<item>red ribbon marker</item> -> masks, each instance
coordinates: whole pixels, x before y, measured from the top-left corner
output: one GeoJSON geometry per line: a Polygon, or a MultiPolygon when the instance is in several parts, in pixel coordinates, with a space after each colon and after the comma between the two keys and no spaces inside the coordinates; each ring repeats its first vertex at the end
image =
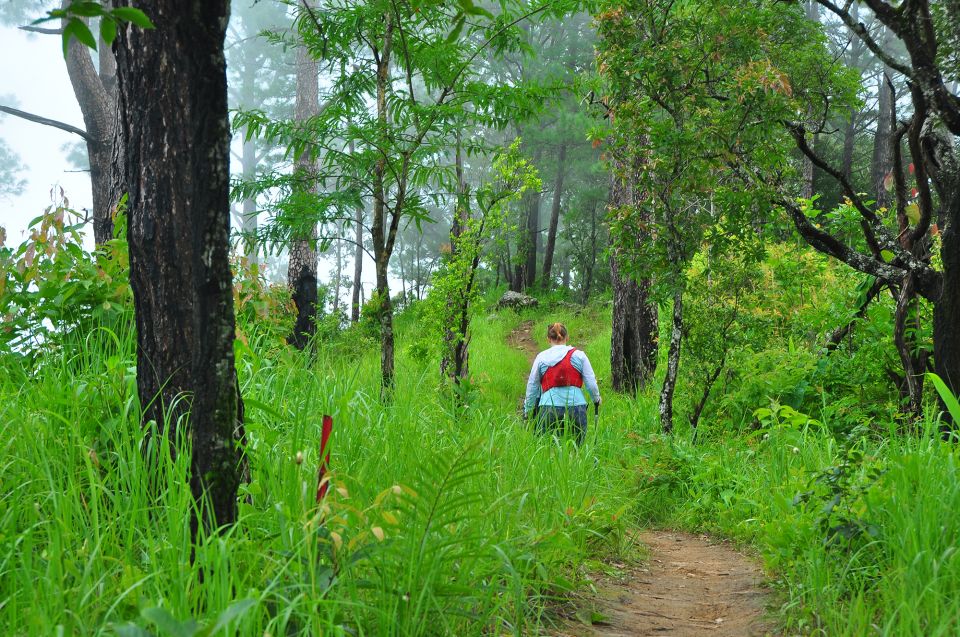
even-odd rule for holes
{"type": "Polygon", "coordinates": [[[324,481],[325,474],[327,473],[330,457],[330,453],[328,449],[328,444],[333,424],[332,416],[328,415],[324,415],[322,421],[322,428],[320,448],[320,463],[318,471],[318,484],[316,498],[316,502],[320,503],[326,495],[329,485],[329,481],[324,481]]]}

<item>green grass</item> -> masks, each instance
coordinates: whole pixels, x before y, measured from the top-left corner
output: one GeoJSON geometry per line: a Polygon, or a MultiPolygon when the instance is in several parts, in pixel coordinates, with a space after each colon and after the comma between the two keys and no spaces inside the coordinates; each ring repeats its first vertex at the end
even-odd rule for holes
{"type": "Polygon", "coordinates": [[[460,409],[440,385],[435,363],[419,364],[406,355],[404,338],[415,326],[401,318],[396,393],[389,405],[377,400],[377,351],[343,355],[357,348],[322,348],[313,361],[254,336],[237,360],[246,399],[251,476],[238,525],[224,536],[205,538],[191,563],[188,522],[191,508],[183,453],[160,468],[162,491],[154,497],[140,448],[144,438],[137,420],[131,335],[89,337],[77,358],[53,360],[34,376],[10,370],[0,382],[0,425],[5,454],[0,470],[0,621],[11,634],[128,634],[189,632],[192,620],[209,629],[221,618],[242,635],[283,634],[456,635],[536,632],[546,605],[576,587],[584,558],[619,550],[631,505],[623,464],[611,461],[619,452],[618,436],[607,426],[594,431],[583,448],[533,435],[516,414],[528,366],[525,354],[508,349],[504,339],[520,318],[511,313],[478,317],[471,363],[476,379],[469,409],[460,409]],[[314,506],[320,421],[323,413],[334,414],[333,488],[323,511],[314,506]]]}
{"type": "Polygon", "coordinates": [[[657,434],[654,397],[627,398],[609,393],[609,314],[596,308],[576,316],[566,310],[526,315],[481,311],[474,322],[469,409],[460,409],[439,382],[436,361],[420,362],[408,348],[417,327],[413,315],[398,318],[397,390],[389,405],[378,401],[378,352],[346,342],[321,347],[313,361],[254,333],[237,358],[246,404],[252,482],[245,487],[240,522],[225,535],[204,538],[192,562],[188,523],[192,504],[186,484],[185,454],[148,472],[141,449],[130,333],[78,335],[77,355],[50,356],[39,371],[22,370],[15,359],[3,359],[0,383],[0,625],[6,635],[195,634],[432,635],[537,634],[555,602],[584,585],[584,564],[628,550],[630,530],[638,525],[664,525],[717,532],[751,546],[761,555],[778,589],[777,609],[788,634],[859,635],[952,635],[960,631],[960,592],[958,451],[934,436],[869,438],[840,443],[824,430],[784,428],[733,437],[708,436],[695,446],[681,433],[671,440],[657,434]],[[606,399],[599,423],[591,422],[585,446],[535,436],[517,415],[529,363],[524,354],[505,345],[510,330],[529,317],[538,336],[553,319],[568,323],[572,343],[589,353],[606,399]],[[827,499],[813,478],[848,457],[851,447],[864,458],[848,465],[839,511],[874,531],[829,545],[819,519],[827,499]],[[334,488],[321,510],[314,505],[320,422],[324,412],[335,416],[332,462],[334,488]],[[794,505],[794,497],[812,487],[819,490],[806,505],[794,505]]]}

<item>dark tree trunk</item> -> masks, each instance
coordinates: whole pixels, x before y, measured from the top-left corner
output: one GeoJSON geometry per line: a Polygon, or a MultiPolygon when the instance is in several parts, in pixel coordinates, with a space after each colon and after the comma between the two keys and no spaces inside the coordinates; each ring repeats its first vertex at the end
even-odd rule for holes
{"type": "MultiPolygon", "coordinates": [[[[613,306],[611,348],[611,376],[612,386],[615,391],[633,394],[644,387],[652,377],[656,367],[658,343],[658,319],[656,305],[650,297],[650,279],[643,279],[638,282],[634,277],[624,271],[618,253],[615,249],[610,259],[613,293],[613,306]]],[[[626,180],[615,173],[611,178],[610,205],[613,209],[635,200],[633,176],[627,176],[626,180]]]]}
{"type": "MultiPolygon", "coordinates": [[[[447,317],[447,326],[444,333],[444,349],[439,370],[458,386],[469,373],[469,318],[470,314],[469,299],[473,276],[471,271],[470,280],[463,294],[455,294],[446,299],[447,317]]],[[[466,182],[464,176],[461,145],[458,137],[456,150],[457,204],[450,233],[451,258],[462,257],[461,237],[466,230],[470,217],[470,209],[466,182]]],[[[480,260],[476,260],[471,263],[476,268],[480,260]]]]}
{"type": "Polygon", "coordinates": [[[673,428],[673,399],[678,375],[683,331],[683,318],[682,291],[678,290],[674,295],[671,337],[666,370],[660,397],[659,412],[662,430],[666,433],[671,433],[673,428]]]}
{"type": "MultiPolygon", "coordinates": [[[[536,280],[537,258],[539,247],[539,234],[540,212],[542,195],[540,190],[528,190],[523,194],[521,209],[524,213],[521,218],[523,222],[520,237],[517,248],[516,269],[511,289],[521,292],[533,286],[536,280]]],[[[538,150],[534,159],[534,164],[539,163],[540,151],[538,150]]]]}
{"type": "Polygon", "coordinates": [[[555,185],[548,233],[544,256],[543,273],[541,278],[543,287],[548,290],[552,285],[551,276],[561,204],[566,166],[566,144],[561,144],[559,152],[557,180],[555,185]]]}
{"type": "MultiPolygon", "coordinates": [[[[376,271],[376,293],[377,313],[381,330],[381,398],[387,398],[394,385],[394,337],[392,321],[392,305],[389,288],[388,269],[400,216],[402,212],[402,195],[399,191],[388,225],[387,189],[385,178],[387,174],[387,157],[381,157],[375,164],[373,175],[373,191],[374,197],[371,233],[376,271]]],[[[379,56],[376,81],[377,85],[377,118],[385,128],[388,117],[386,94],[390,79],[393,27],[393,13],[387,12],[384,17],[385,26],[383,45],[379,56]]]]}
{"type": "MultiPolygon", "coordinates": [[[[192,450],[190,486],[206,528],[212,530],[236,521],[237,491],[241,476],[242,407],[233,356],[235,330],[229,250],[229,151],[230,135],[223,42],[229,11],[227,0],[139,0],[136,5],[153,20],[156,29],[122,28],[116,46],[118,63],[120,128],[125,150],[124,165],[129,195],[130,278],[134,298],[137,333],[137,384],[144,422],[154,421],[176,437],[189,432],[192,450]]],[[[201,520],[193,519],[191,528],[196,532],[201,520]]]]}
{"type": "Polygon", "coordinates": [[[123,149],[118,130],[116,68],[116,60],[110,48],[100,41],[99,74],[94,64],[89,49],[73,37],[68,47],[66,66],[72,86],[84,120],[92,192],[94,241],[98,246],[113,238],[113,221],[117,205],[123,192],[123,185],[120,170],[123,154],[123,149]]]}
{"type": "MultiPolygon", "coordinates": [[[[960,395],[960,174],[954,174],[952,199],[945,203],[947,223],[942,232],[941,258],[943,265],[942,284],[940,296],[934,306],[933,319],[934,371],[955,395],[960,395]]],[[[945,435],[950,435],[955,425],[941,400],[941,405],[946,415],[945,435]]]]}
{"type": "MultiPolygon", "coordinates": [[[[318,314],[318,262],[316,248],[317,235],[315,222],[311,222],[309,231],[300,230],[291,239],[288,268],[288,283],[297,311],[296,321],[288,342],[302,351],[316,333],[316,321],[318,314]]],[[[319,112],[318,64],[310,55],[305,45],[297,46],[295,119],[301,126],[319,112]]],[[[316,167],[311,150],[307,147],[296,160],[297,188],[315,193],[317,185],[316,167]]]]}

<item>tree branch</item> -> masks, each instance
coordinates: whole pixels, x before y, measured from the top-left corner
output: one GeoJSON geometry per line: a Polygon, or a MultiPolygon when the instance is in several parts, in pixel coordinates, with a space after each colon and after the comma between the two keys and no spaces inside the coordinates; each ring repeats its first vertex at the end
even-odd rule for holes
{"type": "Polygon", "coordinates": [[[18,27],[18,29],[28,32],[35,33],[53,35],[62,35],[63,30],[59,28],[46,28],[27,25],[18,27]]]}
{"type": "Polygon", "coordinates": [[[0,105],[0,111],[26,120],[60,129],[77,135],[83,138],[86,142],[96,143],[96,141],[87,131],[65,123],[16,109],[11,107],[0,105]]]}

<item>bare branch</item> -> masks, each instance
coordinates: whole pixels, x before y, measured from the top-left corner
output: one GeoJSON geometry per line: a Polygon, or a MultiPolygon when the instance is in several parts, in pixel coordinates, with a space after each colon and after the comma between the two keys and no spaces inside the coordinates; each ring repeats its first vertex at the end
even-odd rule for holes
{"type": "Polygon", "coordinates": [[[27,32],[51,35],[62,35],[63,30],[59,28],[49,28],[39,27],[28,25],[18,27],[19,29],[27,32]]]}
{"type": "Polygon", "coordinates": [[[51,119],[16,109],[11,107],[0,105],[0,111],[12,115],[37,123],[53,127],[78,135],[88,142],[96,144],[96,140],[84,130],[57,120],[51,119]]]}

